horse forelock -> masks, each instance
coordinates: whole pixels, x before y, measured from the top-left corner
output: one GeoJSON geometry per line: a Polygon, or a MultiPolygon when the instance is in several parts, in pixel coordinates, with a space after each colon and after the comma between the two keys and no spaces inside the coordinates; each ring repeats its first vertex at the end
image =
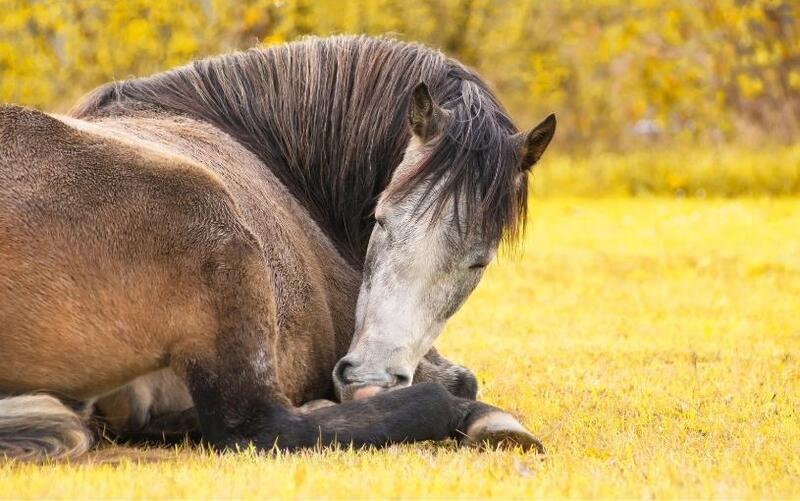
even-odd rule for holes
{"type": "Polygon", "coordinates": [[[327,38],[312,38],[268,48],[258,48],[193,62],[183,67],[145,78],[110,83],[90,93],[70,114],[79,118],[106,117],[143,111],[182,114],[211,123],[253,151],[303,205],[350,262],[360,267],[374,222],[372,214],[377,197],[386,188],[410,138],[406,112],[411,91],[421,80],[428,84],[436,101],[454,114],[448,129],[416,173],[397,189],[410,189],[423,180],[443,181],[444,197],[464,195],[467,216],[478,218],[484,231],[497,235],[514,235],[524,220],[526,191],[509,136],[516,131],[509,117],[480,78],[459,63],[421,45],[380,38],[342,36],[327,38]]]}
{"type": "Polygon", "coordinates": [[[449,72],[440,97],[433,93],[450,116],[447,127],[434,142],[424,160],[416,167],[414,172],[404,176],[390,187],[392,193],[388,196],[402,196],[413,190],[420,182],[427,180],[427,190],[436,189],[436,197],[421,196],[422,205],[417,208],[422,215],[428,209],[440,214],[449,201],[454,201],[453,207],[466,213],[456,215],[456,221],[472,221],[477,224],[465,225],[459,229],[470,231],[477,228],[488,239],[503,239],[512,244],[524,228],[527,204],[527,172],[519,167],[519,152],[510,137],[518,131],[498,101],[475,74],[460,66],[454,66],[449,72]]]}

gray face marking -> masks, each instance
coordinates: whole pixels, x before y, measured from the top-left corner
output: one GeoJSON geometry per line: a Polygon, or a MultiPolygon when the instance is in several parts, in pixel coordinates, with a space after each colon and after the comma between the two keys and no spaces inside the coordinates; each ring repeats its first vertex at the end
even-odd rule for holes
{"type": "MultiPolygon", "coordinates": [[[[377,223],[371,236],[365,262],[363,279],[357,304],[355,334],[348,354],[336,367],[341,374],[334,378],[340,398],[344,400],[351,398],[353,389],[359,386],[374,385],[390,388],[410,386],[416,366],[441,332],[445,323],[458,309],[477,285],[487,264],[494,258],[499,241],[484,241],[479,230],[465,227],[470,221],[456,221],[456,201],[449,202],[434,221],[434,211],[415,211],[428,186],[421,182],[412,192],[400,199],[384,196],[378,202],[375,213],[377,223]]],[[[394,176],[404,176],[425,154],[425,147],[413,138],[394,176]]],[[[435,185],[428,193],[428,197],[437,197],[437,189],[435,185]]]]}

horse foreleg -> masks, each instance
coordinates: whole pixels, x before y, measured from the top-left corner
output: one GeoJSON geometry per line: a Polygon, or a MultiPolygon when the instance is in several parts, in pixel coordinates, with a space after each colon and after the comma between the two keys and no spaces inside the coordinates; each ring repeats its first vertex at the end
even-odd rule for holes
{"type": "Polygon", "coordinates": [[[435,348],[431,349],[420,362],[416,370],[414,377],[414,384],[426,382],[437,382],[443,385],[449,392],[458,397],[475,400],[477,396],[478,385],[477,380],[473,373],[465,367],[452,363],[440,355],[435,348]]]}

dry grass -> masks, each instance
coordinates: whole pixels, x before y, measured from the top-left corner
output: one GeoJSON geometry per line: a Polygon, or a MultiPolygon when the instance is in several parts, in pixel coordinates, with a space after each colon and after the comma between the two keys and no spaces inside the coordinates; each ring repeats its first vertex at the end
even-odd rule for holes
{"type": "Polygon", "coordinates": [[[535,202],[524,254],[493,266],[477,292],[449,326],[439,344],[444,353],[476,370],[482,385],[481,398],[518,414],[550,449],[544,460],[513,451],[482,453],[457,449],[451,444],[404,446],[375,452],[327,451],[277,457],[261,457],[248,453],[218,457],[190,451],[167,451],[161,461],[102,464],[58,465],[0,465],[0,497],[31,498],[136,497],[464,497],[593,496],[660,497],[799,497],[800,489],[800,200],[697,201],[652,199],[598,201],[553,199],[535,202]]]}

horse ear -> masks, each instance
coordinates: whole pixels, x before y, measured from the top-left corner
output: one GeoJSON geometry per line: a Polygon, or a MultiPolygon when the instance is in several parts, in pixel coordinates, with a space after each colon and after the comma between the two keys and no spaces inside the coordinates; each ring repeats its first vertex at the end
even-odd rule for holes
{"type": "Polygon", "coordinates": [[[521,169],[526,170],[531,169],[538,161],[546,149],[554,135],[556,127],[556,121],[555,114],[551,114],[539,124],[526,134],[520,133],[516,135],[517,139],[521,144],[521,169]]]}
{"type": "Polygon", "coordinates": [[[421,82],[414,89],[412,93],[409,105],[408,114],[409,123],[413,133],[425,143],[440,133],[443,128],[445,113],[433,100],[425,83],[421,82]]]}

